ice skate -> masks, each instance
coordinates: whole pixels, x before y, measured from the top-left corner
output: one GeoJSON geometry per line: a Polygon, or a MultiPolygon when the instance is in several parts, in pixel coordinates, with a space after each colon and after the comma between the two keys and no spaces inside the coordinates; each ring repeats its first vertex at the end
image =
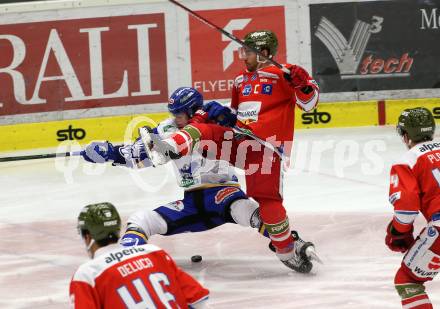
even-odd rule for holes
{"type": "MultiPolygon", "coordinates": [[[[286,260],[281,260],[282,263],[288,267],[300,273],[308,273],[312,270],[313,266],[312,260],[322,264],[321,259],[317,255],[314,248],[314,244],[310,242],[306,242],[298,236],[298,232],[292,230],[292,235],[295,240],[294,244],[294,248],[292,253],[292,257],[286,260]]],[[[271,241],[268,247],[272,250],[270,251],[277,252],[271,241]]]]}

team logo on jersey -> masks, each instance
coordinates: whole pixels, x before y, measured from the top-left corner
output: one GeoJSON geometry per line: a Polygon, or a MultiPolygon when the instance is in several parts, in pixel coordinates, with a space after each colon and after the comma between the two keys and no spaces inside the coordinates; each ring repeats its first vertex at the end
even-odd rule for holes
{"type": "Polygon", "coordinates": [[[251,78],[251,81],[255,81],[256,80],[258,76],[257,73],[254,73],[251,78]]]}
{"type": "Polygon", "coordinates": [[[272,90],[273,86],[272,84],[262,84],[262,94],[270,95],[272,94],[272,90]]]}
{"type": "Polygon", "coordinates": [[[261,102],[259,101],[248,101],[246,102],[240,103],[237,112],[237,119],[244,123],[249,123],[253,122],[258,121],[259,115],[259,113],[261,109],[261,102]]]}
{"type": "Polygon", "coordinates": [[[247,82],[249,79],[247,75],[246,74],[243,78],[243,82],[247,82]]]}
{"type": "Polygon", "coordinates": [[[165,207],[174,210],[178,211],[182,211],[184,208],[184,204],[181,200],[177,200],[179,201],[176,201],[169,203],[165,205],[163,206],[165,207]]]}
{"type": "Polygon", "coordinates": [[[436,236],[437,232],[436,233],[436,228],[435,228],[431,226],[431,227],[428,228],[428,232],[427,233],[429,237],[433,237],[436,236]]]}
{"type": "Polygon", "coordinates": [[[120,262],[124,257],[132,255],[139,253],[142,253],[146,251],[144,248],[140,247],[132,247],[128,249],[120,249],[119,251],[110,253],[110,254],[106,256],[105,261],[107,264],[114,262],[120,262]]]}
{"type": "Polygon", "coordinates": [[[433,143],[425,144],[421,147],[419,149],[420,152],[432,151],[437,148],[440,148],[440,143],[434,142],[433,143]]]}
{"type": "Polygon", "coordinates": [[[249,96],[251,92],[252,88],[252,85],[248,84],[247,86],[246,84],[242,91],[242,95],[245,96],[249,96]]]}
{"type": "Polygon", "coordinates": [[[216,204],[220,204],[224,201],[231,197],[235,193],[240,191],[240,189],[235,187],[228,187],[219,191],[218,191],[215,197],[215,202],[216,204]]]}

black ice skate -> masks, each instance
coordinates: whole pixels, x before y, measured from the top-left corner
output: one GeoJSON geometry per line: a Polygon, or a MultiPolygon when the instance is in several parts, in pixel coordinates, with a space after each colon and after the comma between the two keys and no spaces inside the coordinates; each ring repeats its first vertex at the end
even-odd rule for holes
{"type": "MultiPolygon", "coordinates": [[[[314,248],[314,244],[310,242],[306,242],[298,236],[298,232],[292,230],[292,235],[295,240],[295,246],[294,250],[293,255],[290,259],[286,260],[280,260],[283,264],[299,273],[308,273],[312,270],[313,266],[312,260],[322,263],[320,259],[317,255],[314,248]]],[[[269,247],[273,252],[277,252],[271,241],[269,247]]]]}

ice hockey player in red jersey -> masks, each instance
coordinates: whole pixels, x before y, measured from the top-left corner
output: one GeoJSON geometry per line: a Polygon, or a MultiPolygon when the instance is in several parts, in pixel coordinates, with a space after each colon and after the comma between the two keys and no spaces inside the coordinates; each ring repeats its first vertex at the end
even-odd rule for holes
{"type": "Polygon", "coordinates": [[[83,208],[78,218],[78,229],[85,244],[91,260],[81,265],[74,275],[70,284],[70,297],[72,305],[77,309],[92,309],[161,308],[205,308],[209,291],[201,286],[195,279],[180,269],[166,252],[156,246],[148,244],[129,248],[120,246],[118,243],[121,226],[121,219],[115,207],[111,203],[91,204],[83,208]]]}
{"type": "Polygon", "coordinates": [[[433,307],[425,290],[424,282],[434,279],[440,269],[440,142],[432,141],[435,129],[435,122],[432,114],[427,108],[404,109],[398,120],[397,131],[409,149],[401,159],[392,166],[391,171],[389,199],[394,208],[394,217],[387,227],[386,244],[392,251],[406,253],[395,277],[395,286],[401,298],[403,308],[432,309],[433,307]],[[420,212],[428,223],[415,240],[413,234],[413,223],[420,212]]]}
{"type": "MultiPolygon", "coordinates": [[[[157,140],[156,144],[159,151],[173,157],[186,155],[197,149],[196,144],[205,145],[211,153],[213,149],[217,158],[225,160],[246,171],[246,180],[247,194],[259,203],[261,217],[271,238],[271,244],[280,260],[288,267],[301,272],[310,272],[312,265],[307,248],[312,249],[295,242],[283,204],[282,181],[282,158],[276,152],[289,155],[293,136],[295,105],[308,112],[317,106],[319,89],[316,83],[304,69],[299,66],[288,64],[284,66],[290,70],[289,75],[270,63],[261,59],[255,52],[243,48],[240,52],[247,68],[237,76],[233,85],[231,109],[216,102],[210,102],[204,105],[204,112],[193,117],[192,123],[171,137],[162,141],[157,140]],[[237,134],[237,129],[231,128],[240,127],[239,131],[252,134],[274,146],[278,151],[265,147],[245,134],[237,134]]],[[[248,45],[258,50],[267,57],[272,58],[277,54],[278,41],[273,31],[263,30],[248,33],[243,41],[248,45]]]]}

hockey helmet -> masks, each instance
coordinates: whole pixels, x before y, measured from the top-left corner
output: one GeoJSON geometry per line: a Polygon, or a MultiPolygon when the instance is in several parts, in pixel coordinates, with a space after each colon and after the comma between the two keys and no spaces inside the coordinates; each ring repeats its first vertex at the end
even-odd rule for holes
{"type": "Polygon", "coordinates": [[[168,105],[168,109],[171,114],[175,115],[181,113],[185,113],[191,118],[197,110],[201,109],[203,105],[203,98],[202,94],[195,89],[191,87],[181,87],[176,89],[170,97],[168,105]]]}
{"type": "Polygon", "coordinates": [[[398,119],[398,123],[396,127],[397,132],[401,136],[407,134],[410,140],[415,143],[424,141],[428,141],[432,140],[435,130],[435,121],[433,116],[431,112],[427,108],[421,107],[416,107],[418,108],[406,109],[401,113],[398,119]]]}
{"type": "Polygon", "coordinates": [[[278,40],[276,36],[273,31],[267,30],[261,30],[257,31],[251,32],[245,36],[244,41],[246,45],[256,49],[259,51],[268,50],[269,56],[275,56],[277,52],[278,46],[278,40]]]}
{"type": "Polygon", "coordinates": [[[84,237],[84,233],[88,232],[95,241],[98,241],[106,239],[119,238],[121,227],[121,219],[117,210],[113,204],[106,202],[103,203],[91,204],[84,207],[81,211],[78,217],[78,230],[81,236],[84,237]]]}

